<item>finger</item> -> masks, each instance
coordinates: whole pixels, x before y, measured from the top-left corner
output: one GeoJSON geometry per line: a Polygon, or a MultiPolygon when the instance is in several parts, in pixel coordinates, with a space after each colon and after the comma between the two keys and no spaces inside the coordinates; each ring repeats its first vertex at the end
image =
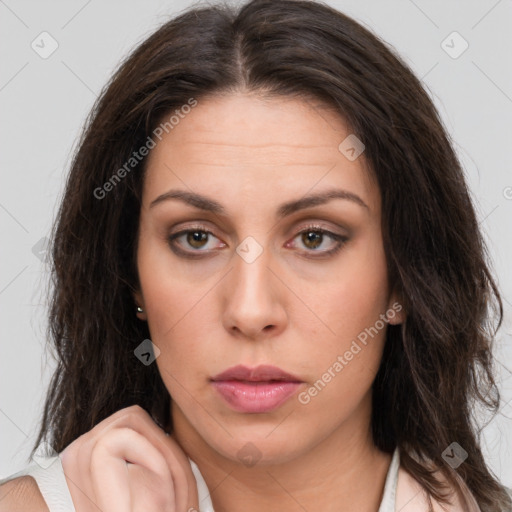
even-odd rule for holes
{"type": "Polygon", "coordinates": [[[135,464],[127,463],[127,471],[129,475],[131,498],[131,507],[130,512],[177,512],[173,483],[170,474],[168,480],[164,480],[158,478],[144,467],[135,464]]]}
{"type": "Polygon", "coordinates": [[[131,406],[120,411],[109,417],[104,426],[95,433],[95,437],[99,439],[107,432],[113,429],[125,427],[131,428],[145,437],[159,450],[165,459],[172,476],[175,491],[178,510],[187,510],[192,507],[198,507],[198,497],[197,484],[189,462],[188,458],[176,441],[169,436],[160,428],[146,411],[139,406],[131,406]]]}
{"type": "Polygon", "coordinates": [[[96,436],[100,434],[108,429],[115,423],[121,420],[139,413],[144,414],[148,414],[143,408],[138,405],[132,405],[119,410],[113,413],[94,426],[89,432],[92,436],[96,436]]]}
{"type": "Polygon", "coordinates": [[[95,469],[91,468],[91,482],[94,489],[95,497],[95,504],[99,510],[106,512],[126,512],[131,511],[131,497],[130,484],[127,473],[125,460],[119,458],[101,457],[97,457],[95,460],[98,466],[95,465],[95,469]],[[98,467],[103,467],[103,472],[99,472],[98,467]]]}
{"type": "MultiPolygon", "coordinates": [[[[140,466],[152,473],[154,478],[170,482],[169,496],[174,500],[174,493],[172,487],[172,477],[166,462],[159,450],[155,448],[153,444],[142,435],[130,428],[125,427],[111,430],[103,435],[101,439],[96,444],[91,455],[91,477],[98,504],[104,511],[127,512],[132,510],[130,499],[132,485],[127,468],[127,462],[140,466]]],[[[147,485],[147,477],[143,483],[147,485]]]]}

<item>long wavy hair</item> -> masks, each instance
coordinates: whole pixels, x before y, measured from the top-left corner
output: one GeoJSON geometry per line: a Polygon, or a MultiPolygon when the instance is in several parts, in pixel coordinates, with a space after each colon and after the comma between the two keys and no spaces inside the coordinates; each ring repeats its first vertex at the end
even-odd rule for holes
{"type": "Polygon", "coordinates": [[[150,335],[147,324],[136,318],[133,292],[140,289],[135,259],[146,157],[139,160],[114,186],[103,186],[151,136],[161,120],[193,99],[199,102],[211,95],[245,91],[278,97],[314,98],[337,110],[365,146],[365,156],[382,196],[382,229],[390,283],[400,291],[408,319],[400,326],[389,326],[381,365],[373,385],[372,433],[375,445],[388,454],[399,446],[402,466],[440,502],[449,501],[447,489],[435,476],[431,463],[458,489],[459,476],[470,489],[483,512],[498,512],[511,505],[507,492],[487,466],[481,451],[476,409],[496,414],[500,401],[493,373],[492,344],[504,314],[501,299],[487,262],[488,256],[462,169],[434,105],[417,78],[391,47],[351,18],[322,3],[305,0],[254,0],[236,8],[227,4],[193,6],[161,26],[123,61],[94,105],[80,139],[51,234],[48,338],[57,364],[46,399],[38,437],[31,456],[43,441],[58,452],[120,408],[138,404],[165,430],[172,431],[170,396],[155,365],[144,366],[134,355],[134,349],[150,335]],[[454,472],[441,455],[453,441],[462,446],[469,456],[454,472]],[[109,189],[104,198],[96,191],[109,189]]]}

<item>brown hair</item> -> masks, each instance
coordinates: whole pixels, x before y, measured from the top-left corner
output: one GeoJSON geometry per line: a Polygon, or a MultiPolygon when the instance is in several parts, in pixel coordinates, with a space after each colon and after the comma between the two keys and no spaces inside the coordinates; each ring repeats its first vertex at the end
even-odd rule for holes
{"type": "Polygon", "coordinates": [[[144,366],[134,355],[134,350],[149,334],[147,323],[137,320],[132,293],[139,288],[135,259],[142,189],[146,158],[142,159],[101,199],[95,192],[148,140],[163,116],[195,99],[241,90],[276,96],[315,97],[338,111],[365,146],[365,154],[382,195],[382,227],[390,281],[401,293],[408,318],[401,326],[389,326],[382,363],[374,383],[372,428],[375,445],[387,453],[399,446],[402,464],[437,500],[446,501],[449,494],[435,478],[429,462],[440,468],[452,486],[459,486],[453,472],[441,455],[453,441],[462,445],[469,457],[456,471],[474,495],[483,512],[498,512],[511,505],[508,495],[484,462],[473,412],[477,405],[496,412],[500,398],[492,375],[492,340],[502,320],[502,301],[486,262],[486,251],[463,172],[433,104],[417,78],[389,46],[352,19],[319,2],[254,0],[236,9],[226,5],[196,6],[167,22],[137,48],[118,69],[93,108],[76,152],[53,231],[51,250],[52,279],[48,335],[56,351],[57,367],[50,385],[39,435],[32,454],[43,439],[58,452],[117,410],[136,403],[148,411],[162,428],[171,430],[170,398],[155,365],[144,366]]]}

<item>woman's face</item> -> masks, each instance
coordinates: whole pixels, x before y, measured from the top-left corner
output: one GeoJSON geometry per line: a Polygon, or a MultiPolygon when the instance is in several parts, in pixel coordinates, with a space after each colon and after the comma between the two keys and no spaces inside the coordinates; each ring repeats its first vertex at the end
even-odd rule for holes
{"type": "Polygon", "coordinates": [[[380,193],[364,167],[364,152],[355,159],[362,146],[348,138],[350,131],[337,113],[304,100],[285,98],[264,100],[255,95],[234,94],[200,101],[165,134],[149,154],[143,193],[137,259],[141,288],[135,299],[144,310],[138,318],[148,321],[152,341],[161,352],[155,361],[172,399],[173,424],[177,438],[194,440],[210,452],[235,461],[251,457],[265,463],[285,462],[306,453],[325,439],[368,441],[371,406],[371,387],[381,359],[387,324],[402,322],[401,308],[388,286],[381,228],[380,193]],[[273,365],[295,376],[298,383],[211,383],[214,376],[235,365],[273,365]],[[179,191],[181,199],[162,196],[179,191]]]}

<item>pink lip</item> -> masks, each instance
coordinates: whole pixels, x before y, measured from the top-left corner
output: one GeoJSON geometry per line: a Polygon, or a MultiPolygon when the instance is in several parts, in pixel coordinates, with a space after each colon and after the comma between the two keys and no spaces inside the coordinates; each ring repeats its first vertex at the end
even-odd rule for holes
{"type": "Polygon", "coordinates": [[[259,413],[268,412],[278,407],[294,394],[303,381],[275,366],[263,365],[252,369],[241,365],[237,365],[215,376],[211,380],[213,386],[230,406],[237,411],[249,413],[259,413]]]}
{"type": "Polygon", "coordinates": [[[262,365],[252,368],[241,365],[236,365],[211,378],[214,381],[239,380],[256,382],[260,382],[272,380],[282,380],[294,382],[303,382],[299,378],[277,367],[269,365],[262,365]]]}

